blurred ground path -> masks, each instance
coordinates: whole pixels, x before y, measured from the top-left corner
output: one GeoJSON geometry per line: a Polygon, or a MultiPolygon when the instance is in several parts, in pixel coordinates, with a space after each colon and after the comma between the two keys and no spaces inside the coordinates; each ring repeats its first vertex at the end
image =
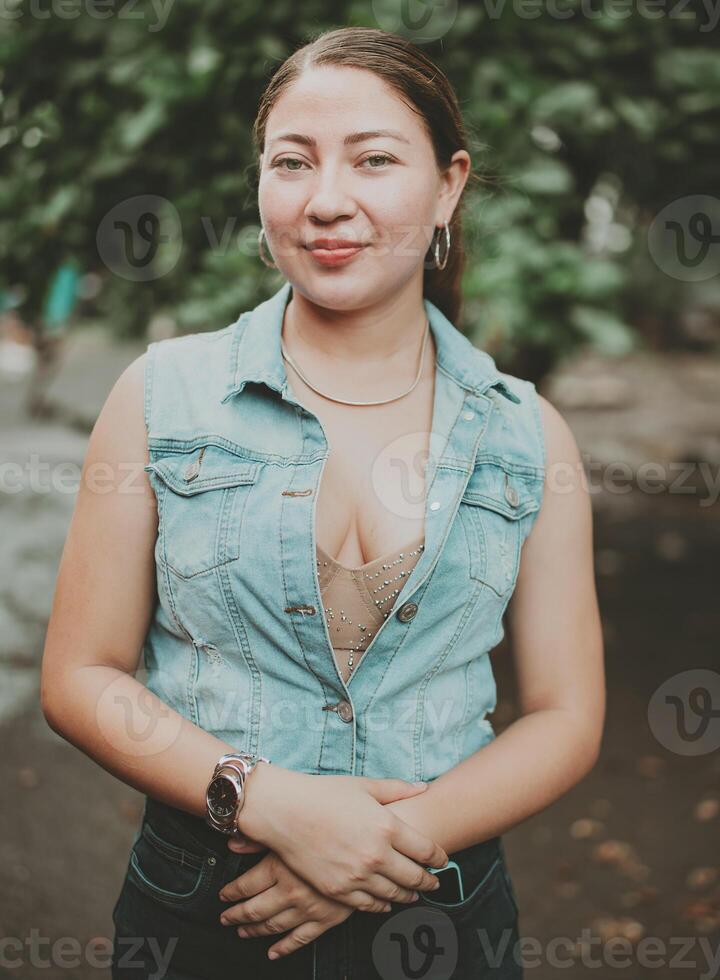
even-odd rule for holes
{"type": "MultiPolygon", "coordinates": [[[[632,979],[677,977],[669,962],[680,950],[671,937],[702,937],[717,950],[720,918],[720,752],[687,757],[658,744],[648,725],[648,702],[661,683],[693,667],[719,671],[718,556],[720,552],[720,505],[713,497],[720,461],[720,365],[705,355],[642,356],[615,363],[586,358],[569,363],[543,389],[569,422],[584,454],[601,464],[594,493],[596,566],[605,634],[609,706],[602,758],[592,775],[560,801],[505,835],[508,861],[520,898],[522,934],[543,944],[538,968],[527,968],[527,980],[617,978],[618,966],[550,966],[545,945],[554,937],[580,938],[584,927],[605,936],[624,935],[634,944],[645,935],[666,943],[664,965],[626,968],[632,979]],[[696,489],[645,492],[606,476],[609,463],[627,462],[631,474],[648,461],[659,464],[668,478],[677,480],[679,464],[696,463],[684,485],[696,489]]],[[[70,970],[26,967],[9,975],[84,980],[110,974],[92,967],[84,953],[89,939],[112,935],[111,915],[139,817],[141,797],[47,728],[37,701],[39,665],[57,569],[90,428],[115,379],[146,344],[111,344],[100,331],[72,334],[58,374],[47,391],[57,416],[32,422],[23,417],[24,381],[0,379],[0,463],[3,474],[0,513],[0,777],[5,791],[0,816],[0,935],[26,939],[34,928],[51,941],[72,936],[82,948],[81,965],[70,970]]],[[[506,642],[493,655],[498,684],[498,708],[493,719],[499,730],[515,716],[511,654],[506,642]]],[[[704,976],[697,945],[685,955],[699,964],[684,975],[704,976]]],[[[559,960],[568,960],[567,946],[560,946],[559,960]]]]}

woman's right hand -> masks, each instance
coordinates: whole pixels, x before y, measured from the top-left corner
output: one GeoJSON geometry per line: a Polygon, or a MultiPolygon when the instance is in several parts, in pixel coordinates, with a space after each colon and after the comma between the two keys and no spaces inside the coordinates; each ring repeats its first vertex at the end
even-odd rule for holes
{"type": "Polygon", "coordinates": [[[336,775],[323,776],[303,773],[260,763],[247,781],[245,801],[237,824],[241,833],[275,851],[289,867],[327,897],[360,909],[377,899],[398,902],[412,902],[414,891],[428,891],[434,889],[437,878],[425,870],[426,866],[443,867],[449,858],[439,845],[393,813],[385,804],[424,792],[427,784],[414,784],[402,780],[336,775]]]}

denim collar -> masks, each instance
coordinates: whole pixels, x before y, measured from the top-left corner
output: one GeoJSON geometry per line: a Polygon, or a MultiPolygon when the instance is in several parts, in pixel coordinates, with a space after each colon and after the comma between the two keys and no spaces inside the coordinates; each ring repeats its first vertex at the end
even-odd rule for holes
{"type": "MultiPolygon", "coordinates": [[[[277,392],[284,394],[288,381],[280,346],[281,333],[285,309],[291,299],[292,285],[287,280],[271,297],[240,317],[234,326],[228,369],[228,379],[222,402],[241,392],[248,381],[264,383],[277,392]]],[[[474,346],[444,315],[430,300],[425,297],[423,301],[435,343],[437,367],[465,389],[475,394],[481,394],[491,387],[498,387],[506,397],[515,402],[522,401],[510,388],[497,369],[492,356],[474,346]]]]}

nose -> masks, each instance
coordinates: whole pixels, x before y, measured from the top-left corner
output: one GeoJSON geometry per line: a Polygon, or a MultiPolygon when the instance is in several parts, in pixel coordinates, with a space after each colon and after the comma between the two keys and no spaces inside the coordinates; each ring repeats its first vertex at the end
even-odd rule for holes
{"type": "Polygon", "coordinates": [[[317,172],[317,177],[313,180],[305,210],[305,216],[325,223],[350,218],[356,213],[356,204],[346,191],[342,177],[338,174],[337,168],[320,168],[317,172]]]}

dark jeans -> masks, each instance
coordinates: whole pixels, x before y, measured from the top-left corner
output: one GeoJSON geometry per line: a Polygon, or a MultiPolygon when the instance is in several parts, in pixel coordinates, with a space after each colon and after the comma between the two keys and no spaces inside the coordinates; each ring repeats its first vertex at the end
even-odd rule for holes
{"type": "Polygon", "coordinates": [[[465,899],[457,905],[437,904],[423,894],[417,903],[394,903],[390,913],[353,912],[348,918],[296,952],[270,962],[266,952],[282,935],[240,938],[233,927],[219,923],[220,911],[233,905],[217,898],[221,887],[260,861],[267,852],[237,855],[228,850],[225,837],[207,826],[201,819],[147,797],[144,816],[131,851],[125,879],[113,911],[115,929],[112,980],[262,980],[434,980],[522,980],[523,974],[519,943],[517,902],[506,866],[501,837],[495,837],[450,855],[463,871],[465,899]]]}

